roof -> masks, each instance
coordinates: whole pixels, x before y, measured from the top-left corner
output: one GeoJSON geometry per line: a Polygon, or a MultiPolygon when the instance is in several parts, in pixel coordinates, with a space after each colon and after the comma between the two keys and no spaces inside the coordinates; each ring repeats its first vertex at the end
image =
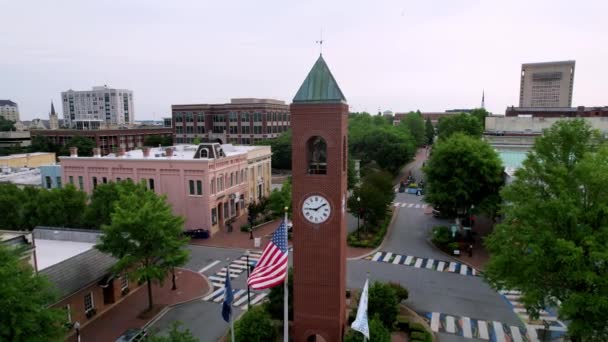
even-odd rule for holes
{"type": "Polygon", "coordinates": [[[526,63],[522,64],[522,67],[537,66],[554,66],[569,65],[573,65],[575,64],[575,60],[567,60],[565,61],[558,61],[544,62],[530,63],[526,63]]]}
{"type": "Polygon", "coordinates": [[[56,288],[60,299],[62,299],[80,290],[84,287],[92,283],[105,276],[110,270],[117,260],[108,254],[103,253],[93,248],[47,268],[39,272],[39,274],[45,275],[56,288]]]}
{"type": "Polygon", "coordinates": [[[6,106],[4,105],[13,106],[17,106],[17,103],[14,102],[10,100],[0,100],[0,106],[6,106]]]}
{"type": "Polygon", "coordinates": [[[293,100],[294,103],[333,103],[340,102],[345,103],[346,99],[343,94],[322,56],[321,54],[296,94],[293,100]]]}

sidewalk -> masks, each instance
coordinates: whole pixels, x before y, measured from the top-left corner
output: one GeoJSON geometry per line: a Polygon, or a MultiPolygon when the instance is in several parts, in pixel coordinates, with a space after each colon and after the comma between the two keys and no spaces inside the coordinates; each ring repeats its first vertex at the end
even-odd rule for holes
{"type": "MultiPolygon", "coordinates": [[[[229,248],[254,249],[254,239],[250,239],[250,232],[240,232],[240,225],[234,225],[233,231],[229,233],[224,229],[216,233],[211,237],[207,239],[192,239],[189,244],[196,245],[215,247],[229,248]]],[[[253,230],[253,234],[254,238],[259,237],[261,238],[261,244],[259,249],[263,248],[269,240],[271,235],[278,227],[282,219],[277,219],[253,230]]]]}
{"type": "MultiPolygon", "coordinates": [[[[100,341],[113,341],[129,328],[141,328],[155,317],[144,319],[136,317],[147,308],[147,288],[145,283],[135,290],[123,300],[110,309],[103,313],[81,329],[81,340],[89,342],[100,341]]],[[[207,280],[198,273],[184,269],[176,269],[177,281],[176,279],[177,290],[171,290],[172,284],[170,273],[164,282],[164,287],[154,283],[152,289],[155,306],[159,305],[165,307],[181,303],[195,299],[207,293],[209,289],[207,280]]],[[[74,333],[67,340],[71,342],[76,342],[76,337],[74,333]]]]}
{"type": "Polygon", "coordinates": [[[483,245],[483,239],[493,231],[493,224],[492,220],[484,216],[478,216],[474,227],[473,231],[477,233],[473,247],[473,256],[469,257],[467,252],[465,251],[457,258],[467,264],[474,267],[478,270],[483,271],[489,259],[489,254],[483,245]]]}

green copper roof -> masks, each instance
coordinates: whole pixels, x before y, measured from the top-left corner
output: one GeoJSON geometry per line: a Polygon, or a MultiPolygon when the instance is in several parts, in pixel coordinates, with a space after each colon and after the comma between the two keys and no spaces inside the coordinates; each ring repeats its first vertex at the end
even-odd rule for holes
{"type": "Polygon", "coordinates": [[[347,102],[337,83],[322,56],[321,54],[311,70],[296,94],[293,100],[294,103],[324,103],[328,102],[332,103],[339,102],[347,102]]]}

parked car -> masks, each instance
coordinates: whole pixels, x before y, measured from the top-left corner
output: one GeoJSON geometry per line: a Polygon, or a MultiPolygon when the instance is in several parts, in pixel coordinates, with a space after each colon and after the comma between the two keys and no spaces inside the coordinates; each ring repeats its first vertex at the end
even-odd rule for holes
{"type": "Polygon", "coordinates": [[[115,342],[135,342],[144,341],[148,333],[144,330],[136,328],[130,328],[132,329],[127,329],[122,335],[118,337],[115,342]]]}
{"type": "Polygon", "coordinates": [[[188,230],[184,231],[184,235],[194,239],[205,239],[209,238],[210,235],[208,230],[202,229],[190,229],[192,230],[188,230]]]}

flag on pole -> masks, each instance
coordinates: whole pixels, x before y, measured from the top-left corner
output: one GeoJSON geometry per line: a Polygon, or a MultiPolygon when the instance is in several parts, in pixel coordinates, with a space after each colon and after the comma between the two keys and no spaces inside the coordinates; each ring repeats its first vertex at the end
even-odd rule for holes
{"type": "Polygon", "coordinates": [[[227,322],[231,322],[232,308],[232,303],[234,299],[233,293],[230,280],[230,265],[227,265],[226,276],[224,291],[224,299],[222,309],[222,315],[223,319],[227,322]]]}
{"type": "Polygon", "coordinates": [[[368,280],[366,280],[360,300],[357,313],[356,318],[351,325],[351,328],[355,330],[361,332],[368,340],[370,337],[369,330],[367,309],[368,303],[368,280]]]}
{"type": "Polygon", "coordinates": [[[265,289],[273,287],[282,283],[286,279],[288,267],[288,254],[287,231],[287,225],[284,219],[278,228],[274,233],[271,240],[266,246],[260,258],[248,279],[248,285],[253,289],[265,289]]]}

